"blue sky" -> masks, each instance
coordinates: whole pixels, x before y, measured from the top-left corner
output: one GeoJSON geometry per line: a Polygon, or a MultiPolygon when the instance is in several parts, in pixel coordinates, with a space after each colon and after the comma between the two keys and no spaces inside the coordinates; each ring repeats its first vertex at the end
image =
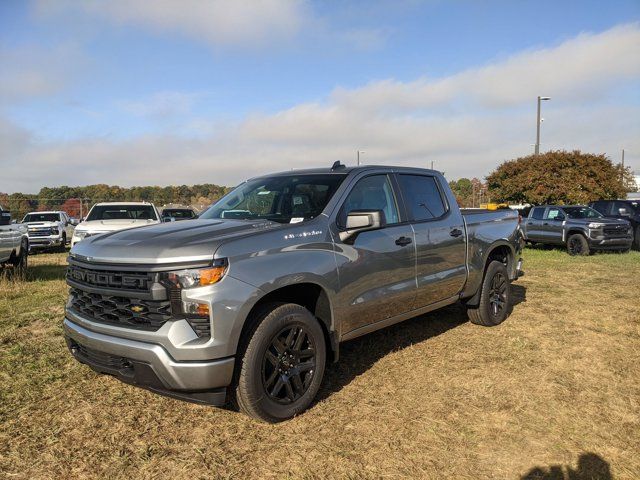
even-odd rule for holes
{"type": "Polygon", "coordinates": [[[140,0],[101,2],[4,0],[0,5],[0,166],[0,191],[36,191],[44,185],[103,183],[126,185],[212,182],[232,185],[248,176],[275,170],[330,164],[338,157],[349,164],[361,148],[366,162],[429,165],[431,160],[451,178],[486,175],[502,161],[532,152],[535,130],[535,95],[550,95],[552,100],[544,104],[543,149],[579,148],[617,158],[624,147],[628,164],[640,172],[640,3],[636,1],[599,2],[406,0],[373,2],[291,1],[284,0],[147,2],[140,0]]]}

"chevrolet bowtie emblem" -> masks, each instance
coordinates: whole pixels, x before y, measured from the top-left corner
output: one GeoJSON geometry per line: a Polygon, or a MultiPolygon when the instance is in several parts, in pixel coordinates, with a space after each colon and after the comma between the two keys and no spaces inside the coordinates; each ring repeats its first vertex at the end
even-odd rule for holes
{"type": "Polygon", "coordinates": [[[142,306],[138,305],[135,305],[131,307],[131,311],[135,313],[140,313],[144,311],[146,309],[142,306]]]}

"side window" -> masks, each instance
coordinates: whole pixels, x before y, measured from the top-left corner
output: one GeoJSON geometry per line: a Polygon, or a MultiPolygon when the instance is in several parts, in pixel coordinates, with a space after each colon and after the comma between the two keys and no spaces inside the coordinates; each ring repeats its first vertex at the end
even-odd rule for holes
{"type": "Polygon", "coordinates": [[[546,214],[544,218],[550,220],[564,220],[564,213],[558,208],[553,207],[548,209],[546,214]]]}
{"type": "Polygon", "coordinates": [[[389,178],[387,175],[372,175],[359,180],[347,197],[338,217],[338,224],[342,226],[346,225],[346,218],[349,212],[356,210],[383,210],[387,224],[394,224],[399,222],[398,210],[389,178]]]}
{"type": "Polygon", "coordinates": [[[446,207],[434,176],[400,174],[399,179],[400,185],[412,220],[418,221],[438,218],[446,213],[446,207]]]}
{"type": "Polygon", "coordinates": [[[537,207],[533,209],[532,218],[538,220],[542,220],[544,216],[545,208],[543,207],[537,207]]]}
{"type": "Polygon", "coordinates": [[[604,215],[606,215],[610,213],[611,207],[612,202],[601,201],[597,201],[593,203],[593,208],[599,212],[604,215]]]}

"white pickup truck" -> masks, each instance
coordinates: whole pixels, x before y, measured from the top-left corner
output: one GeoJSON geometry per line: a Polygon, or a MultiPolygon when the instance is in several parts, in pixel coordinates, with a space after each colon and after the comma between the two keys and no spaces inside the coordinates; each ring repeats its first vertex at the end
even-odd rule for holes
{"type": "Polygon", "coordinates": [[[26,269],[29,245],[27,233],[27,229],[23,224],[12,223],[11,213],[0,206],[0,267],[7,265],[12,265],[16,268],[22,269],[26,269]]]}
{"type": "Polygon", "coordinates": [[[73,234],[74,227],[78,222],[74,219],[70,218],[66,212],[62,211],[43,211],[41,212],[31,212],[25,215],[22,222],[28,229],[29,242],[31,250],[42,249],[58,248],[64,251],[73,234]]]}
{"type": "Polygon", "coordinates": [[[79,242],[85,238],[105,233],[160,223],[160,216],[157,209],[153,204],[145,202],[105,202],[95,204],[91,209],[87,216],[76,228],[73,234],[72,241],[72,246],[79,242]]]}

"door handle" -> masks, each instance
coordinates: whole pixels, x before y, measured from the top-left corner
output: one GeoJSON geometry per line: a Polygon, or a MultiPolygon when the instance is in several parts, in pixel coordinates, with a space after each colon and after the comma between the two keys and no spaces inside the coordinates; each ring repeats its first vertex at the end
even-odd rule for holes
{"type": "Polygon", "coordinates": [[[549,224],[550,223],[545,223],[547,222],[543,223],[543,226],[548,226],[549,224]]]}
{"type": "Polygon", "coordinates": [[[412,243],[412,239],[408,237],[402,236],[395,240],[395,244],[399,246],[405,246],[411,243],[412,243]]]}
{"type": "Polygon", "coordinates": [[[462,235],[463,234],[462,230],[455,228],[450,231],[450,235],[453,237],[458,237],[462,235]]]}
{"type": "Polygon", "coordinates": [[[533,225],[533,222],[527,222],[527,225],[533,225]]]}

